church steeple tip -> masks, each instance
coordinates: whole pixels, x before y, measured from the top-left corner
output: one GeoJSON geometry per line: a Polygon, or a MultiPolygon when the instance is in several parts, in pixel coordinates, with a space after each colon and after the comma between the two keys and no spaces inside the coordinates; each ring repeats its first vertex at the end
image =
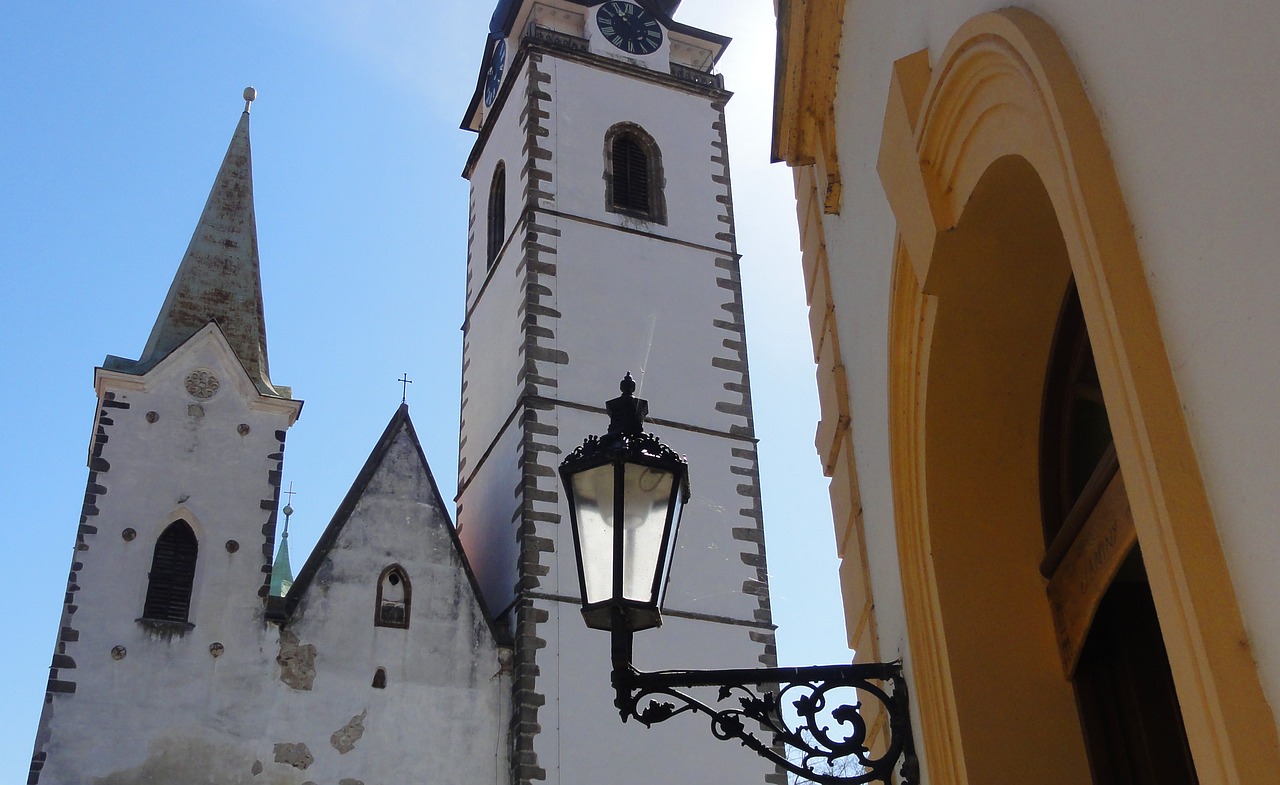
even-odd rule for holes
{"type": "MultiPolygon", "coordinates": [[[[290,518],[294,511],[291,504],[287,503],[283,509],[285,516],[285,522],[281,540],[272,569],[269,594],[273,597],[284,597],[295,582],[291,564],[288,543],[290,518]]],[[[289,494],[293,493],[291,483],[289,494]]]]}
{"type": "Polygon", "coordinates": [[[252,86],[244,89],[245,106],[192,237],[144,349],[132,371],[146,372],[211,321],[216,323],[260,392],[269,395],[288,395],[275,387],[270,380],[254,206],[248,108],[258,95],[252,86]]]}

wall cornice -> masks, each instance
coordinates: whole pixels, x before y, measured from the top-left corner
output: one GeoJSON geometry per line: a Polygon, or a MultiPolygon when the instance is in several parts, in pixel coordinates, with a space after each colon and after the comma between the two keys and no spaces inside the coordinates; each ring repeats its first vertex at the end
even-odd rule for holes
{"type": "Polygon", "coordinates": [[[774,162],[784,161],[792,166],[816,165],[822,189],[824,213],[839,213],[842,185],[837,146],[834,108],[845,8],[844,0],[780,0],[777,5],[778,32],[776,56],[772,156],[774,162]]]}

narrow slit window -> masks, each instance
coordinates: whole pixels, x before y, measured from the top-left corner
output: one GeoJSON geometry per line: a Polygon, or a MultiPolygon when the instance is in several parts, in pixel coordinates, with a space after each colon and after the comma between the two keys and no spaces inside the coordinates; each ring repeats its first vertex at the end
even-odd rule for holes
{"type": "Polygon", "coordinates": [[[187,522],[178,520],[169,525],[157,540],[153,554],[143,614],[143,618],[150,621],[184,623],[188,621],[198,550],[197,538],[187,522]]]}
{"type": "Polygon", "coordinates": [[[487,228],[487,267],[492,267],[501,251],[506,236],[505,214],[506,192],[505,185],[506,179],[505,164],[500,162],[495,170],[489,192],[487,228]]]}
{"type": "Polygon", "coordinates": [[[392,565],[383,572],[378,583],[377,601],[375,626],[397,628],[409,628],[411,597],[411,586],[405,571],[398,565],[392,565]]]}
{"type": "Polygon", "coordinates": [[[372,682],[372,688],[379,689],[385,689],[387,685],[387,678],[385,668],[380,667],[376,669],[372,682]]]}

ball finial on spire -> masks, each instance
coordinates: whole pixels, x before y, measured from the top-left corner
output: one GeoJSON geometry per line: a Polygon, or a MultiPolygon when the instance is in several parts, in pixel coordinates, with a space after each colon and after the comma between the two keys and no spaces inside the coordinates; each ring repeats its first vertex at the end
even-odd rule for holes
{"type": "Polygon", "coordinates": [[[251,86],[247,86],[243,92],[243,97],[245,101],[245,113],[249,111],[250,104],[257,98],[257,92],[255,88],[251,86]]]}

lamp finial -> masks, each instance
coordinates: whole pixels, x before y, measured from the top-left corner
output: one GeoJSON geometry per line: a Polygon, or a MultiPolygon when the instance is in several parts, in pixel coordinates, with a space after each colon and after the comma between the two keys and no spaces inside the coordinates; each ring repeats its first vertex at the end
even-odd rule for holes
{"type": "Polygon", "coordinates": [[[637,436],[643,434],[643,423],[648,414],[648,405],[646,400],[633,397],[636,385],[631,375],[628,371],[619,386],[622,395],[605,403],[610,417],[610,425],[608,431],[609,436],[637,436]]]}

